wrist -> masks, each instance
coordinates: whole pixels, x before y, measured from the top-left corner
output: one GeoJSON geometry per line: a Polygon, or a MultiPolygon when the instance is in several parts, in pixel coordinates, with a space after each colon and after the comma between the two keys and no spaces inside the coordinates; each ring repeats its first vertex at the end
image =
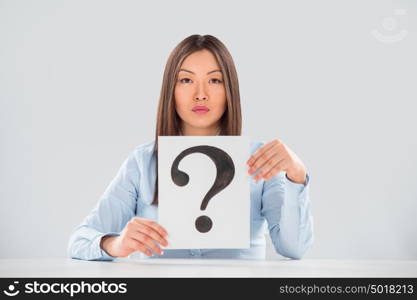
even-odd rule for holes
{"type": "Polygon", "coordinates": [[[301,172],[295,175],[289,174],[287,171],[286,175],[287,179],[295,183],[301,184],[305,184],[306,182],[306,172],[301,172]]]}
{"type": "Polygon", "coordinates": [[[116,256],[114,255],[113,254],[112,247],[114,240],[118,237],[116,236],[105,236],[101,238],[100,244],[100,248],[105,251],[108,255],[112,256],[116,256]]]}

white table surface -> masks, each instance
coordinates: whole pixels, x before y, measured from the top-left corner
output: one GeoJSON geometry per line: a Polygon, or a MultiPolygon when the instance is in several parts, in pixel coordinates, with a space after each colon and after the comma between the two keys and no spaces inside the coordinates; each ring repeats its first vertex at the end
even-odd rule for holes
{"type": "Polygon", "coordinates": [[[417,277],[417,260],[361,260],[311,259],[292,260],[288,259],[259,261],[253,260],[183,259],[164,259],[158,258],[145,260],[128,258],[119,258],[112,261],[85,261],[66,258],[37,258],[33,259],[0,259],[0,277],[417,277]]]}

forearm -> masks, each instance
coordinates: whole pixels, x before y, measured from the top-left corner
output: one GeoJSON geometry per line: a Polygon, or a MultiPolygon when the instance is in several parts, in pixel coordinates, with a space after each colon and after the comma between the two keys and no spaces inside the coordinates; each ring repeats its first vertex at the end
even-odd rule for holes
{"type": "Polygon", "coordinates": [[[271,233],[276,238],[272,238],[277,252],[283,256],[295,259],[301,259],[306,253],[311,246],[313,241],[313,226],[312,219],[308,219],[308,216],[298,217],[300,208],[296,207],[287,207],[283,209],[280,225],[273,229],[271,233]]]}
{"type": "Polygon", "coordinates": [[[297,184],[287,181],[285,188],[285,195],[283,204],[281,208],[281,215],[279,219],[279,225],[274,226],[270,231],[272,241],[273,241],[276,251],[283,256],[298,259],[302,258],[313,243],[313,218],[311,212],[311,205],[310,203],[308,187],[304,187],[300,184],[297,184]]]}

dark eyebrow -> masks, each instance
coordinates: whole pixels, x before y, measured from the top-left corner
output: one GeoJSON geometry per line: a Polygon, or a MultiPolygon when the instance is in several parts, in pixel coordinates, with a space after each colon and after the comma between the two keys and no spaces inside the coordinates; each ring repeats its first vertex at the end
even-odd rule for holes
{"type": "MultiPolygon", "coordinates": [[[[218,72],[222,73],[222,71],[218,69],[214,70],[213,70],[207,73],[207,75],[214,72],[218,72]]],[[[194,72],[184,69],[181,68],[179,71],[183,71],[188,72],[194,74],[194,72]]]]}

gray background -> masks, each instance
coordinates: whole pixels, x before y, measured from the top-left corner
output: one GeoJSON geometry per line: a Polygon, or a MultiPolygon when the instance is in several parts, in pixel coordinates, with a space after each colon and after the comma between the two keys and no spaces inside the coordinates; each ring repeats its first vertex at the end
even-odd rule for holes
{"type": "MultiPolygon", "coordinates": [[[[94,206],[124,160],[135,146],[153,139],[156,119],[156,111],[165,63],[174,46],[190,34],[213,34],[224,42],[234,57],[240,81],[244,122],[243,134],[259,140],[281,139],[304,161],[311,175],[311,196],[316,243],[304,258],[417,259],[417,163],[416,80],[417,76],[416,1],[250,1],[200,1],[0,1],[0,225],[2,233],[0,248],[0,258],[39,257],[64,257],[70,232],[94,206]],[[371,34],[374,29],[386,36],[406,30],[406,37],[396,42],[385,43],[371,34]],[[406,15],[395,15],[397,8],[405,10],[406,15]]],[[[269,248],[268,258],[281,258],[269,248]]]]}

